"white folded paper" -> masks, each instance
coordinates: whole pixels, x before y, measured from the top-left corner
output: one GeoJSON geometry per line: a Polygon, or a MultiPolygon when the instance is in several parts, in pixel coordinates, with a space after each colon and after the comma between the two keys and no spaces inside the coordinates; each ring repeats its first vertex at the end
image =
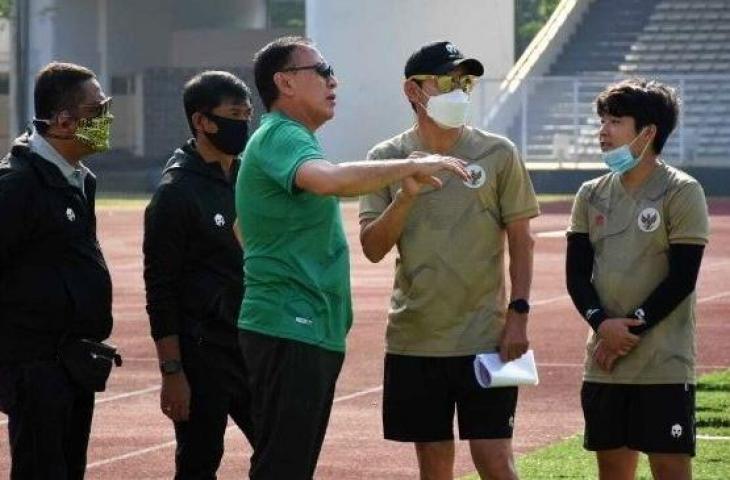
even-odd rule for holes
{"type": "Polygon", "coordinates": [[[498,353],[486,353],[476,355],[474,362],[475,375],[478,382],[483,388],[492,388],[525,385],[537,385],[539,381],[534,356],[533,350],[529,350],[519,358],[503,364],[498,353]]]}

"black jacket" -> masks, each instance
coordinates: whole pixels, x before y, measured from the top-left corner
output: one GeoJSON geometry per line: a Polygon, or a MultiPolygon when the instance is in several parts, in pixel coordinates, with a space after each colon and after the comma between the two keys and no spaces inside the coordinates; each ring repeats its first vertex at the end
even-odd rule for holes
{"type": "Polygon", "coordinates": [[[10,154],[0,162],[0,364],[11,364],[55,357],[58,342],[64,334],[102,340],[110,335],[112,327],[112,289],[110,275],[97,239],[94,206],[96,179],[91,173],[87,175],[85,181],[86,198],[78,188],[70,185],[58,167],[29,150],[27,134],[14,141],[10,154]]]}
{"type": "Polygon", "coordinates": [[[236,218],[234,188],[238,164],[235,160],[229,181],[218,163],[206,163],[196,151],[193,139],[182,147],[177,149],[165,168],[160,184],[145,212],[144,257],[144,274],[146,286],[147,306],[153,339],[157,340],[169,335],[182,335],[222,345],[235,347],[237,343],[237,319],[243,292],[243,254],[232,230],[236,218]]]}

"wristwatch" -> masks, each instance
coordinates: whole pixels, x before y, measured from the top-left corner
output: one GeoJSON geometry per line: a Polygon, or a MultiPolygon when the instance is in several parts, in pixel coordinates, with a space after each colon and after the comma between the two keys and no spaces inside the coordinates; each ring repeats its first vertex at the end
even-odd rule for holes
{"type": "Polygon", "coordinates": [[[508,309],[512,310],[520,314],[527,314],[530,310],[530,306],[527,300],[521,298],[517,299],[511,301],[508,306],[508,309]]]}
{"type": "Polygon", "coordinates": [[[182,364],[180,360],[167,360],[160,363],[160,370],[163,375],[171,375],[182,371],[182,364]]]}

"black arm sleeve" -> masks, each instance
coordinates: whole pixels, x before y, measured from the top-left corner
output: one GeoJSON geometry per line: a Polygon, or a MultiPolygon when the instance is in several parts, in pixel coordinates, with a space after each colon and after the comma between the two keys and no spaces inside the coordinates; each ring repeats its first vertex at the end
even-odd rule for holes
{"type": "Polygon", "coordinates": [[[169,185],[162,185],[155,194],[145,212],[143,249],[144,255],[144,277],[146,289],[147,308],[151,329],[151,335],[155,341],[167,336],[179,334],[180,324],[179,285],[184,267],[186,245],[188,234],[189,213],[185,196],[176,187],[169,185]]]}
{"type": "Polygon", "coordinates": [[[642,334],[665,318],[689,295],[694,291],[704,251],[704,245],[686,244],[671,244],[669,252],[669,272],[667,276],[638,308],[628,316],[635,318],[639,317],[635,312],[642,310],[645,324],[628,328],[633,334],[642,334]]]}
{"type": "Polygon", "coordinates": [[[597,293],[591,282],[594,257],[594,252],[587,233],[569,233],[567,239],[566,270],[566,279],[568,292],[577,310],[596,332],[601,322],[607,318],[597,293]]]}

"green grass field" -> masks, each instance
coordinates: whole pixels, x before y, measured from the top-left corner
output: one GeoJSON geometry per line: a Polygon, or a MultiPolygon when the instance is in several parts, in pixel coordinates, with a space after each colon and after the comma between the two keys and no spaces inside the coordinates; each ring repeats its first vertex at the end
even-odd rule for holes
{"type": "Polygon", "coordinates": [[[96,200],[96,207],[100,210],[107,210],[111,209],[120,210],[136,210],[143,209],[149,202],[151,195],[149,194],[130,194],[126,195],[114,194],[100,194],[96,200]]]}
{"type": "MultiPolygon", "coordinates": [[[[730,370],[705,375],[701,377],[697,387],[697,424],[698,434],[697,455],[693,462],[693,479],[698,480],[730,480],[730,370]],[[703,436],[724,437],[724,439],[702,439],[703,436]]],[[[582,435],[578,435],[519,457],[516,463],[521,480],[564,479],[597,479],[597,471],[594,455],[582,449],[582,435]]],[[[646,457],[642,454],[636,479],[647,480],[652,478],[646,457]]],[[[470,475],[461,480],[478,480],[478,475],[470,475]]]]}

